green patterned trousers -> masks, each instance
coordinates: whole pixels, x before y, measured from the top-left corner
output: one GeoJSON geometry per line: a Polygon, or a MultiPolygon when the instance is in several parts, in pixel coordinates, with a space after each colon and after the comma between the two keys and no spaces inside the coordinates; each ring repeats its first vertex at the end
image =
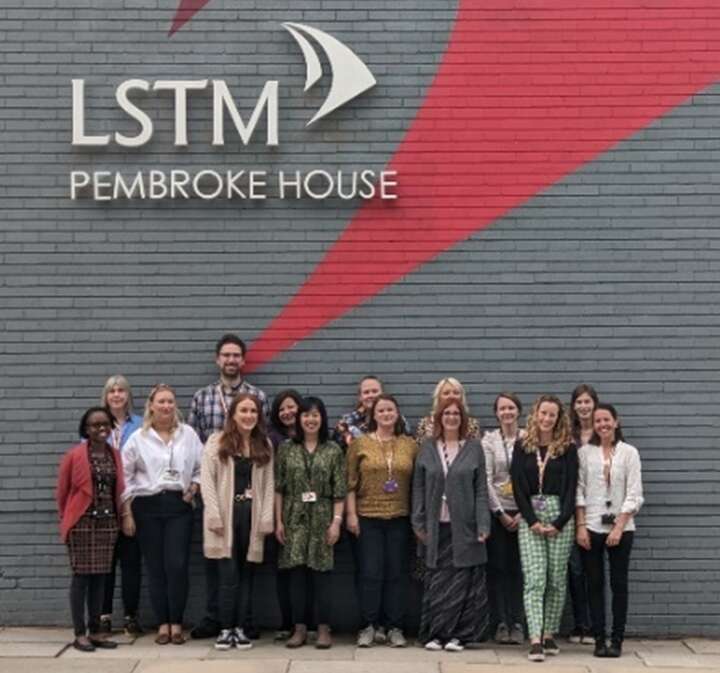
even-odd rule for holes
{"type": "MultiPolygon", "coordinates": [[[[519,544],[524,582],[524,602],[530,638],[542,638],[543,634],[556,634],[559,629],[566,595],[568,559],[574,538],[574,519],[571,518],[556,537],[552,538],[535,534],[530,529],[525,521],[521,520],[519,527],[519,544]]],[[[535,510],[536,517],[542,523],[551,523],[558,515],[560,511],[559,496],[545,496],[546,504],[544,511],[535,510]]]]}

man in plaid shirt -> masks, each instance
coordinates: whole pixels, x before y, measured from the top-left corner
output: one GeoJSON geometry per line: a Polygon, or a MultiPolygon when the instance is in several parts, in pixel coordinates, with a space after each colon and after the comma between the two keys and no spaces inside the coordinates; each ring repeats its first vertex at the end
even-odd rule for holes
{"type": "MultiPolygon", "coordinates": [[[[187,421],[195,430],[203,443],[215,432],[222,430],[228,410],[235,396],[241,393],[249,393],[256,396],[262,403],[265,418],[269,418],[269,407],[266,394],[260,389],[248,383],[242,376],[242,369],[245,363],[246,345],[240,338],[233,334],[226,334],[216,343],[216,363],[220,372],[219,380],[197,391],[193,397],[187,421]]],[[[207,598],[207,613],[204,620],[191,631],[192,638],[207,638],[216,637],[221,629],[218,617],[219,586],[218,563],[213,559],[205,559],[207,598]]],[[[244,628],[245,634],[252,638],[259,635],[252,625],[252,602],[248,600],[244,628]]],[[[250,597],[252,593],[252,576],[250,576],[248,589],[250,597]]]]}

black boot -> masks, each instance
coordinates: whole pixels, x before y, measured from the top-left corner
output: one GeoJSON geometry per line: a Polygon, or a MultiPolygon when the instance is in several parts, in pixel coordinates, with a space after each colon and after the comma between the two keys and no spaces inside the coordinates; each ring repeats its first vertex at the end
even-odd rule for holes
{"type": "Polygon", "coordinates": [[[622,640],[612,638],[610,646],[607,649],[607,657],[615,658],[619,658],[622,653],[622,640]]]}
{"type": "Polygon", "coordinates": [[[605,638],[603,637],[598,637],[595,639],[595,643],[593,655],[596,657],[605,658],[609,656],[605,638]]]}

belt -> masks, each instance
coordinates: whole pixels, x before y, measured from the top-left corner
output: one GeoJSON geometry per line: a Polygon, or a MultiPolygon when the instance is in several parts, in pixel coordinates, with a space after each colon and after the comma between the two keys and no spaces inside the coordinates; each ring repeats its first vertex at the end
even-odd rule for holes
{"type": "Polygon", "coordinates": [[[237,502],[241,502],[248,501],[252,500],[252,497],[247,495],[243,493],[244,494],[235,494],[234,497],[234,501],[237,502]]]}

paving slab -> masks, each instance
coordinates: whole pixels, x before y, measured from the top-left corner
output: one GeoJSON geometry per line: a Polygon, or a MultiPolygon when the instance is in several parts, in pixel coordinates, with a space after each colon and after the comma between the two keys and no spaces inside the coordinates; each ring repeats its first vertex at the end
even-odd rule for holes
{"type": "MultiPolygon", "coordinates": [[[[11,658],[0,659],[0,673],[99,673],[98,661],[90,653],[88,661],[54,659],[50,661],[43,659],[11,658]]],[[[102,665],[102,673],[132,673],[137,664],[137,660],[115,660],[113,661],[104,661],[102,665]]]]}
{"type": "MultiPolygon", "coordinates": [[[[161,659],[165,660],[169,659],[194,660],[209,658],[210,648],[206,641],[202,641],[198,644],[189,641],[183,646],[168,645],[162,646],[153,643],[151,638],[145,637],[137,640],[134,644],[122,645],[115,649],[109,650],[97,650],[90,655],[96,658],[108,660],[119,659],[129,659],[140,660],[145,659],[154,660],[161,659]]],[[[61,659],[80,659],[89,657],[88,653],[80,652],[69,646],[62,655],[61,659]]]]}
{"type": "Polygon", "coordinates": [[[225,651],[219,651],[211,647],[207,658],[214,660],[224,660],[231,659],[235,661],[246,659],[272,660],[283,659],[327,661],[350,661],[354,659],[355,645],[348,642],[335,642],[330,650],[318,650],[311,643],[299,648],[288,649],[281,643],[274,643],[268,639],[254,642],[252,649],[244,651],[233,650],[225,651]]]}
{"type": "Polygon", "coordinates": [[[357,648],[355,652],[355,660],[362,662],[383,662],[392,663],[394,668],[395,663],[404,662],[446,662],[457,661],[475,663],[486,663],[499,664],[499,658],[495,650],[490,646],[480,649],[466,649],[461,652],[427,651],[422,647],[412,645],[406,648],[394,648],[379,646],[368,648],[357,648]]]}
{"type": "Polygon", "coordinates": [[[695,653],[700,654],[720,654],[720,640],[703,639],[697,638],[693,638],[684,640],[685,645],[695,653]]]}
{"type": "MultiPolygon", "coordinates": [[[[233,659],[224,661],[218,660],[203,660],[200,665],[197,660],[193,661],[165,659],[141,662],[133,673],[176,673],[198,673],[199,669],[204,673],[285,673],[290,663],[288,659],[243,659],[241,655],[233,659]]],[[[237,655],[246,653],[235,651],[237,655]]]]}
{"type": "MultiPolygon", "coordinates": [[[[292,661],[288,673],[318,673],[318,669],[325,673],[378,673],[379,665],[377,661],[361,661],[327,662],[317,661],[292,661]]],[[[397,662],[392,664],[391,673],[438,673],[438,662],[397,662]]]]}
{"type": "Polygon", "coordinates": [[[712,668],[717,672],[720,668],[720,655],[700,655],[687,651],[684,653],[674,650],[670,651],[660,648],[651,652],[640,650],[636,653],[640,656],[647,666],[664,669],[668,668],[712,668]]]}
{"type": "Polygon", "coordinates": [[[36,627],[5,627],[0,632],[0,643],[6,642],[23,643],[41,642],[42,643],[71,643],[74,637],[71,629],[48,628],[36,627]]]}
{"type": "Polygon", "coordinates": [[[35,641],[36,642],[0,642],[0,657],[43,658],[51,658],[56,656],[67,646],[67,642],[44,643],[35,641]]]}
{"type": "MultiPolygon", "coordinates": [[[[454,663],[441,663],[440,666],[441,673],[501,673],[508,670],[512,673],[541,673],[538,667],[538,663],[534,663],[526,661],[525,663],[504,667],[496,665],[482,664],[454,663]]],[[[576,665],[572,666],[563,666],[562,673],[588,673],[588,668],[581,666],[576,665]]],[[[545,664],[547,667],[547,659],[545,664]]]]}

